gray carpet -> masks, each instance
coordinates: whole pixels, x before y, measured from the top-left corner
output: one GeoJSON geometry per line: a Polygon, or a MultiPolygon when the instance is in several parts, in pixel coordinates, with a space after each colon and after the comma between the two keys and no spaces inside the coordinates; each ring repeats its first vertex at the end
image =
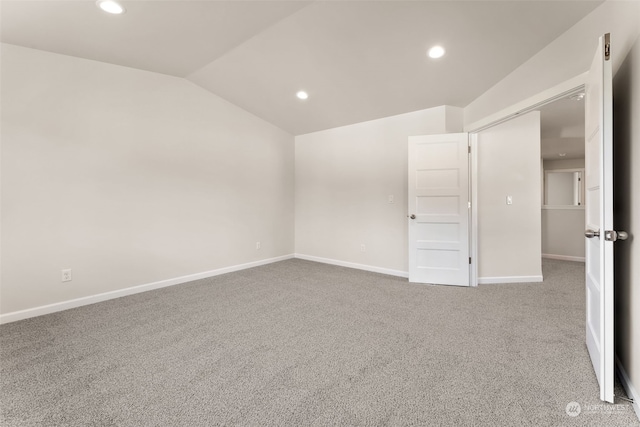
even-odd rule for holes
{"type": "MultiPolygon", "coordinates": [[[[584,343],[584,265],[574,262],[544,261],[545,283],[486,285],[471,289],[408,284],[405,279],[298,260],[289,260],[278,263],[0,326],[1,363],[1,422],[3,426],[162,426],[261,425],[304,426],[345,425],[445,425],[460,426],[575,425],[618,426],[639,425],[630,404],[599,406],[598,389],[584,343]],[[583,410],[577,417],[568,417],[564,408],[574,400],[583,410]]],[[[625,394],[618,385],[616,394],[625,394]]]]}

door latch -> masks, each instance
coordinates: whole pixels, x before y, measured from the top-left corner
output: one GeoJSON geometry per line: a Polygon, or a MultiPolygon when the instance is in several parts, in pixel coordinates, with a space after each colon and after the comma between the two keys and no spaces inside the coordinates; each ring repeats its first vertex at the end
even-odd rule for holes
{"type": "Polygon", "coordinates": [[[614,242],[620,240],[627,240],[628,238],[628,233],[624,231],[620,231],[608,230],[606,231],[605,232],[605,241],[610,241],[614,242]]]}

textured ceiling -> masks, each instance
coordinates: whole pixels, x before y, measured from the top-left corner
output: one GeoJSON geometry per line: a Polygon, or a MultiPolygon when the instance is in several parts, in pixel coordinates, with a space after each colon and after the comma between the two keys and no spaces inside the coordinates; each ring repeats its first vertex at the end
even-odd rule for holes
{"type": "Polygon", "coordinates": [[[183,77],[295,135],[441,105],[465,106],[593,10],[602,1],[329,1],[315,2],[293,1],[121,1],[128,13],[114,17],[100,11],[92,0],[60,1],[2,1],[0,38],[3,42],[183,77]],[[430,60],[425,53],[433,44],[443,44],[448,54],[439,60],[430,60]],[[294,95],[301,88],[311,95],[307,101],[299,101],[294,95]]]}

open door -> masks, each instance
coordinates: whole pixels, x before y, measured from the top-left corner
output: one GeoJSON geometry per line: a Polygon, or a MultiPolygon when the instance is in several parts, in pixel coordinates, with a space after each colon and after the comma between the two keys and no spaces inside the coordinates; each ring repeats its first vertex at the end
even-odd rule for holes
{"type": "Polygon", "coordinates": [[[612,72],[609,33],[601,37],[588,75],[586,87],[585,124],[586,145],[585,154],[586,178],[586,317],[586,342],[592,363],[600,386],[600,399],[613,403],[614,371],[614,295],[613,246],[615,241],[626,239],[626,233],[613,231],[613,153],[612,72]]]}
{"type": "Polygon", "coordinates": [[[469,286],[469,174],[468,133],[409,137],[408,179],[409,239],[409,282],[449,285],[469,286]]]}

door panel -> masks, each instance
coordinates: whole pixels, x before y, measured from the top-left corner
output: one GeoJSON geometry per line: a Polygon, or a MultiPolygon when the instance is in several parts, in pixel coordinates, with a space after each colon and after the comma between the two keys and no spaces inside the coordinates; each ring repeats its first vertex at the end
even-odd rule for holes
{"type": "Polygon", "coordinates": [[[411,282],[448,285],[469,286],[469,210],[468,206],[469,190],[468,134],[455,134],[419,136],[409,138],[409,177],[408,181],[409,201],[409,214],[416,218],[409,218],[409,278],[411,282]]]}
{"type": "Polygon", "coordinates": [[[587,80],[585,102],[585,135],[586,199],[585,214],[586,236],[586,342],[589,353],[600,387],[600,399],[613,403],[614,362],[613,357],[613,285],[613,241],[605,240],[605,232],[613,229],[613,217],[612,100],[612,74],[610,58],[605,54],[608,50],[609,34],[600,38],[587,80]]]}

